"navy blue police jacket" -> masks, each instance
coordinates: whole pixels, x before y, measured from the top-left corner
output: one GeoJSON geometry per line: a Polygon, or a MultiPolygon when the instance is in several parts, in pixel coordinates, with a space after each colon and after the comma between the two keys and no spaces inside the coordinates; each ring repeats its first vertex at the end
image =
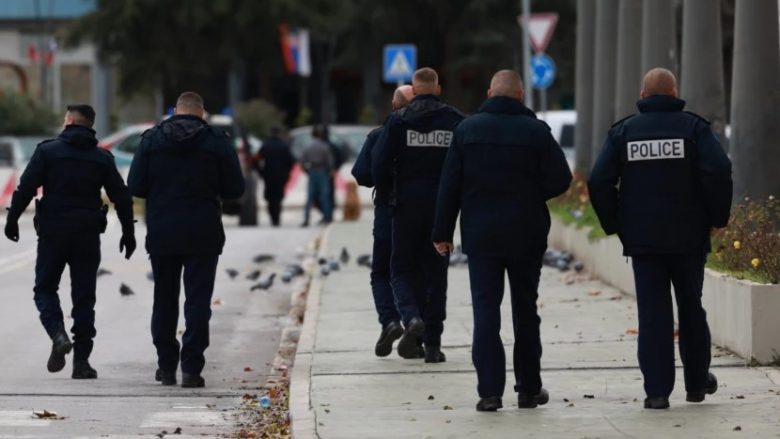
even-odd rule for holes
{"type": "Polygon", "coordinates": [[[429,207],[432,212],[435,208],[435,204],[442,167],[453,138],[455,129],[465,116],[458,110],[444,103],[435,95],[418,95],[404,108],[391,114],[372,149],[372,175],[376,188],[375,203],[396,206],[407,204],[413,204],[429,207]]]}
{"type": "Polygon", "coordinates": [[[146,249],[151,254],[169,254],[180,255],[221,253],[225,240],[222,218],[221,199],[237,199],[244,193],[244,177],[233,145],[225,131],[209,125],[199,117],[187,115],[175,115],[145,132],[133,161],[128,179],[129,188],[134,196],[146,199],[146,218],[147,226],[146,249]]]}
{"type": "Polygon", "coordinates": [[[352,168],[351,172],[358,185],[370,188],[375,186],[373,177],[372,176],[372,165],[371,163],[373,147],[381,135],[383,127],[377,127],[368,134],[352,168]]]}
{"type": "Polygon", "coordinates": [[[623,244],[625,256],[645,254],[686,254],[705,253],[710,250],[710,228],[725,227],[728,223],[732,198],[731,163],[710,127],[709,122],[697,115],[684,111],[685,101],[669,96],[656,95],[637,101],[639,113],[617,122],[609,131],[602,151],[591,173],[588,184],[591,201],[606,234],[618,234],[623,244]]]}
{"type": "Polygon", "coordinates": [[[102,233],[106,226],[106,215],[100,189],[105,188],[107,196],[114,203],[124,233],[132,234],[134,230],[132,199],[124,182],[116,167],[113,154],[98,147],[94,129],[77,125],[67,125],[57,138],[39,143],[20,179],[19,186],[13,195],[8,214],[9,219],[16,221],[36,194],[39,187],[43,187],[43,195],[36,210],[36,230],[40,236],[80,233],[102,233]]]}
{"type": "Polygon", "coordinates": [[[525,254],[541,255],[546,247],[547,237],[550,227],[550,217],[546,201],[565,192],[569,187],[572,176],[563,152],[545,123],[537,119],[535,114],[518,100],[507,97],[491,97],[481,106],[477,113],[465,119],[457,128],[453,145],[449,150],[442,174],[432,238],[433,242],[452,242],[458,212],[461,211],[461,235],[464,253],[484,257],[514,257],[525,254]]]}
{"type": "Polygon", "coordinates": [[[265,183],[264,188],[264,195],[266,199],[284,198],[284,188],[289,178],[290,173],[295,163],[295,159],[291,153],[289,145],[278,137],[270,137],[263,142],[259,154],[264,163],[263,168],[257,168],[265,183]]]}

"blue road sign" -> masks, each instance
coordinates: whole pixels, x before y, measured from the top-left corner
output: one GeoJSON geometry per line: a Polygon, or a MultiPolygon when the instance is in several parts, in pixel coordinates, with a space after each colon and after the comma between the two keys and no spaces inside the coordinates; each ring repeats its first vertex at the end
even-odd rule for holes
{"type": "Polygon", "coordinates": [[[415,45],[411,44],[388,45],[384,46],[383,67],[383,77],[385,82],[396,83],[410,81],[417,66],[417,62],[416,57],[417,49],[415,45]]]}
{"type": "Polygon", "coordinates": [[[554,82],[556,74],[556,67],[554,62],[548,55],[541,53],[533,56],[531,60],[532,82],[533,87],[539,89],[546,89],[554,82]]]}

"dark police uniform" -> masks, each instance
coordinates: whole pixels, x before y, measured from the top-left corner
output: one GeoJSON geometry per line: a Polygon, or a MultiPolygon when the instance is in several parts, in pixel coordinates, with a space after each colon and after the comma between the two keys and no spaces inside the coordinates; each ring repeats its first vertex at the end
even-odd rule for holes
{"type": "Polygon", "coordinates": [[[258,170],[264,181],[264,197],[268,204],[268,211],[273,226],[278,226],[280,223],[280,218],[282,210],[282,203],[285,193],[285,186],[289,178],[290,172],[295,162],[295,160],[290,151],[289,145],[276,136],[272,136],[264,141],[259,152],[263,165],[258,170]]]}
{"type": "MultiPolygon", "coordinates": [[[[391,204],[394,208],[392,227],[392,245],[391,268],[392,284],[398,310],[408,331],[412,319],[422,319],[425,325],[423,341],[430,352],[439,352],[446,311],[446,298],[448,259],[437,254],[430,241],[441,170],[456,127],[465,116],[433,95],[421,95],[415,97],[409,105],[390,117],[372,152],[372,174],[375,180],[378,202],[391,204]],[[425,279],[420,279],[420,272],[425,273],[425,279]]],[[[413,358],[418,351],[415,341],[410,340],[411,334],[405,334],[399,344],[399,353],[406,358],[413,358]]]]}
{"type": "Polygon", "coordinates": [[[238,199],[244,191],[244,180],[235,149],[224,130],[212,127],[199,117],[187,115],[176,115],[145,132],[133,161],[127,182],[133,195],[146,199],[146,218],[147,226],[146,249],[150,255],[155,282],[152,322],[152,336],[158,355],[158,366],[166,375],[175,373],[181,355],[181,369],[184,374],[199,375],[205,364],[204,352],[209,344],[209,332],[210,308],[218,259],[225,242],[220,199],[238,199]],[[176,336],[182,270],[185,294],[184,312],[186,325],[181,352],[176,336]]]}
{"type": "Polygon", "coordinates": [[[56,139],[45,141],[38,145],[21,178],[8,212],[8,221],[15,223],[37,192],[39,187],[43,187],[43,196],[36,208],[35,224],[38,237],[34,298],[42,323],[51,339],[65,333],[63,316],[57,291],[66,264],[70,267],[74,345],[74,363],[87,360],[92,352],[95,329],[96,274],[100,263],[100,235],[106,228],[106,213],[101,196],[101,188],[105,188],[108,197],[115,204],[125,239],[134,239],[132,200],[110,152],[98,148],[94,130],[83,126],[69,124],[56,139]]]}
{"type": "Polygon", "coordinates": [[[499,334],[501,325],[500,306],[503,299],[505,271],[509,277],[515,342],[514,351],[515,391],[528,395],[536,395],[541,391],[540,360],[542,351],[536,302],[543,255],[547,246],[550,218],[545,201],[567,191],[572,176],[563,153],[544,122],[538,120],[533,112],[515,99],[507,97],[494,97],[487,100],[476,114],[464,120],[458,127],[443,170],[432,239],[436,242],[452,242],[457,216],[460,209],[463,252],[467,253],[475,321],[474,325],[472,358],[478,374],[478,392],[481,398],[503,396],[506,373],[504,346],[499,334]]]}
{"type": "MultiPolygon", "coordinates": [[[[400,322],[400,316],[395,304],[395,300],[390,280],[390,271],[392,219],[392,208],[386,204],[375,198],[374,209],[373,238],[373,247],[371,273],[371,285],[375,306],[378,314],[379,322],[383,328],[393,322],[400,322]]],[[[370,187],[375,186],[371,171],[372,151],[384,128],[380,127],[371,131],[368,135],[352,169],[352,174],[360,186],[370,187]]]]}
{"type": "Polygon", "coordinates": [[[674,387],[674,325],[670,285],[673,284],[678,307],[680,354],[684,367],[685,386],[688,392],[700,392],[706,387],[710,360],[710,335],[701,301],[704,263],[710,248],[709,234],[712,227],[726,227],[729,217],[732,193],[731,164],[706,120],[684,110],[685,101],[669,96],[651,96],[637,102],[639,113],[618,122],[610,129],[602,151],[592,171],[588,186],[592,202],[604,230],[609,234],[617,233],[623,243],[625,255],[633,258],[639,318],[638,356],[648,398],[668,398],[674,387]]]}

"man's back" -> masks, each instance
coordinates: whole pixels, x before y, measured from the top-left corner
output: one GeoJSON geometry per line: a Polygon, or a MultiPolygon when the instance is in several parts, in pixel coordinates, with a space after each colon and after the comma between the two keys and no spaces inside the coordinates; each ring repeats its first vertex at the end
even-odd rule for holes
{"type": "Polygon", "coordinates": [[[171,117],[145,133],[131,168],[128,183],[133,195],[147,199],[146,208],[148,230],[146,246],[149,253],[168,254],[187,254],[220,253],[224,244],[224,233],[221,220],[221,199],[239,198],[244,190],[244,180],[236,154],[224,132],[208,125],[201,119],[194,116],[182,115],[171,117]]]}
{"type": "Polygon", "coordinates": [[[294,163],[294,159],[287,144],[277,137],[272,137],[263,142],[260,152],[261,157],[264,161],[264,166],[262,174],[264,178],[267,182],[280,183],[282,184],[287,181],[291,169],[294,163]]]}
{"type": "Polygon", "coordinates": [[[303,150],[301,157],[301,164],[307,172],[315,171],[322,171],[329,172],[334,169],[335,161],[329,144],[318,138],[314,138],[310,144],[303,150]]]}

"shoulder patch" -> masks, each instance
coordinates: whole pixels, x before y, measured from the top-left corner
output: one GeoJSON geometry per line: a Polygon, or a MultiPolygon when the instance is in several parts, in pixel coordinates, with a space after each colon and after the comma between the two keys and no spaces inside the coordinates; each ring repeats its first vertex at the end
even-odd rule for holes
{"type": "Polygon", "coordinates": [[[636,114],[636,113],[625,117],[617,121],[613,124],[612,123],[611,127],[615,127],[621,124],[627,120],[637,115],[636,114]]]}
{"type": "Polygon", "coordinates": [[[702,116],[696,113],[689,111],[684,111],[684,112],[695,117],[696,118],[702,121],[708,125],[712,124],[711,123],[709,120],[702,116]]]}

